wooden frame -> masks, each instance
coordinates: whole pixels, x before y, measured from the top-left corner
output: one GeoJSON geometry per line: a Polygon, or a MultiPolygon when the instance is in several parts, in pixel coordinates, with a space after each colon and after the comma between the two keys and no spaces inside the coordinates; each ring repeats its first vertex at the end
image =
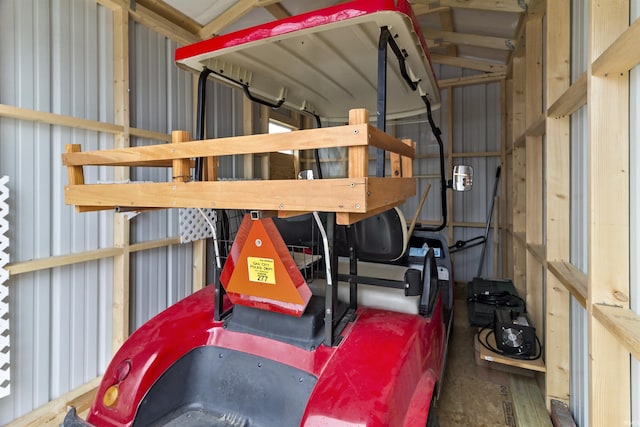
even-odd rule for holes
{"type": "MultiPolygon", "coordinates": [[[[513,192],[511,237],[514,257],[514,278],[517,284],[522,278],[520,273],[526,265],[526,294],[528,300],[535,300],[535,281],[529,276],[544,268],[546,283],[545,330],[547,372],[545,382],[547,404],[553,399],[569,402],[570,347],[569,300],[571,294],[588,312],[589,365],[589,418],[592,425],[626,425],[631,424],[629,355],[639,357],[638,315],[628,308],[629,292],[628,146],[629,142],[628,70],[640,62],[631,40],[636,40],[640,32],[638,20],[628,26],[629,3],[625,0],[603,3],[589,0],[589,69],[571,85],[567,58],[570,54],[570,17],[569,2],[548,0],[546,6],[546,43],[555,47],[546,51],[546,112],[542,117],[529,103],[529,99],[538,100],[536,81],[527,80],[526,89],[522,84],[522,70],[517,48],[512,67],[513,85],[507,84],[508,97],[514,104],[508,126],[508,139],[512,145],[507,159],[513,178],[513,192]],[[569,115],[589,103],[588,222],[588,275],[569,263],[570,198],[569,115]],[[542,135],[546,137],[544,173],[546,214],[542,216],[537,207],[539,191],[537,184],[527,182],[525,196],[521,195],[522,185],[517,170],[522,161],[521,151],[526,149],[526,170],[538,170],[539,153],[536,148],[542,135]],[[540,234],[529,217],[546,220],[546,239],[537,243],[540,234]],[[523,92],[527,103],[526,126],[522,126],[521,111],[515,106],[522,101],[523,92]],[[616,263],[608,262],[606,255],[615,247],[616,263]],[[528,254],[526,264],[520,255],[523,247],[528,254]],[[611,150],[610,138],[616,139],[616,150],[611,150]],[[526,230],[522,230],[522,214],[526,216],[526,230]]],[[[524,45],[527,58],[538,45],[539,30],[531,31],[530,19],[540,18],[540,14],[527,20],[524,45]]],[[[537,63],[527,63],[527,73],[537,63]]]]}
{"type": "Polygon", "coordinates": [[[65,187],[65,201],[82,209],[147,208],[196,207],[204,208],[247,209],[292,212],[326,211],[339,213],[337,220],[339,224],[350,224],[376,212],[396,206],[415,194],[416,186],[409,163],[403,158],[414,159],[415,149],[410,141],[400,141],[368,124],[368,113],[364,110],[351,110],[349,125],[323,129],[311,129],[276,135],[264,134],[199,141],[182,141],[178,144],[148,146],[86,152],[79,151],[79,147],[70,147],[63,157],[63,163],[72,171],[91,165],[114,166],[134,166],[155,165],[168,161],[173,161],[173,176],[187,174],[189,158],[274,152],[295,148],[306,149],[347,146],[349,151],[349,177],[342,179],[309,180],[221,181],[186,182],[181,180],[169,183],[85,184],[81,173],[70,174],[70,184],[65,187]],[[394,179],[368,177],[369,160],[368,155],[369,146],[380,148],[400,157],[398,163],[406,165],[394,179]],[[309,194],[316,194],[315,198],[309,199],[309,194]]]}

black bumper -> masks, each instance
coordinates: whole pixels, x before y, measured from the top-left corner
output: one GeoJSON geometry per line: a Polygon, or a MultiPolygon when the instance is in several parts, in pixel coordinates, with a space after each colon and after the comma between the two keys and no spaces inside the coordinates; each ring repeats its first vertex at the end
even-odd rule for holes
{"type": "Polygon", "coordinates": [[[78,416],[74,407],[71,407],[67,413],[61,426],[62,427],[94,427],[93,425],[88,423],[80,418],[78,416]]]}

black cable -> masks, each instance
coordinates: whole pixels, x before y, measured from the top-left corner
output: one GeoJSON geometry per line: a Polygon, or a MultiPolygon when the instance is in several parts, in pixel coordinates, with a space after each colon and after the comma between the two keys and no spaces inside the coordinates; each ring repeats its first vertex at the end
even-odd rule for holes
{"type": "Polygon", "coordinates": [[[537,335],[535,335],[538,351],[535,356],[526,356],[517,354],[513,354],[507,353],[499,349],[493,347],[489,342],[489,336],[493,334],[495,335],[494,330],[495,323],[491,323],[489,328],[489,325],[482,328],[480,330],[477,334],[477,339],[480,344],[486,349],[490,351],[501,355],[507,357],[522,360],[530,360],[528,361],[538,360],[542,355],[542,345],[537,335]],[[490,331],[484,336],[484,342],[480,338],[481,334],[486,330],[490,331]]]}
{"type": "Polygon", "coordinates": [[[507,291],[500,292],[488,292],[477,294],[467,299],[468,302],[475,302],[480,304],[496,306],[497,307],[519,307],[522,303],[523,313],[527,312],[526,304],[525,300],[518,296],[512,294],[507,291]],[[514,299],[518,301],[518,303],[513,303],[514,299]]]}

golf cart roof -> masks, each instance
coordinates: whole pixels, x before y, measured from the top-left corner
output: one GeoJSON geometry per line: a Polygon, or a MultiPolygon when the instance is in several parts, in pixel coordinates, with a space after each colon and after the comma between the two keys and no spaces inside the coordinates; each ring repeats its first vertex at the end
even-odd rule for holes
{"type": "Polygon", "coordinates": [[[243,88],[248,95],[275,105],[284,105],[290,108],[307,112],[331,121],[344,121],[350,109],[365,108],[373,113],[377,110],[378,64],[378,47],[382,29],[386,27],[397,46],[406,66],[406,72],[402,72],[392,50],[386,47],[390,54],[387,75],[387,118],[396,118],[415,115],[426,111],[422,96],[427,96],[433,110],[440,107],[440,95],[425,43],[408,0],[356,0],[219,36],[177,49],[175,58],[178,64],[198,72],[206,68],[212,71],[212,76],[243,88]],[[409,87],[408,80],[414,83],[415,90],[409,87]]]}

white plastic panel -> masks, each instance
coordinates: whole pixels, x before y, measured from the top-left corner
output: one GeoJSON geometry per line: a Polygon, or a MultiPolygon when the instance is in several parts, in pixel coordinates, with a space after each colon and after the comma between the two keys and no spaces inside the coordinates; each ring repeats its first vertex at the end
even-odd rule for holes
{"type": "Polygon", "coordinates": [[[5,268],[9,261],[10,256],[8,251],[9,245],[9,239],[6,234],[9,229],[9,223],[7,219],[9,212],[9,205],[7,201],[9,197],[9,189],[7,185],[9,180],[9,176],[0,176],[0,399],[10,394],[11,389],[10,384],[11,377],[10,372],[10,335],[9,312],[9,283],[8,285],[9,273],[5,268]]]}

